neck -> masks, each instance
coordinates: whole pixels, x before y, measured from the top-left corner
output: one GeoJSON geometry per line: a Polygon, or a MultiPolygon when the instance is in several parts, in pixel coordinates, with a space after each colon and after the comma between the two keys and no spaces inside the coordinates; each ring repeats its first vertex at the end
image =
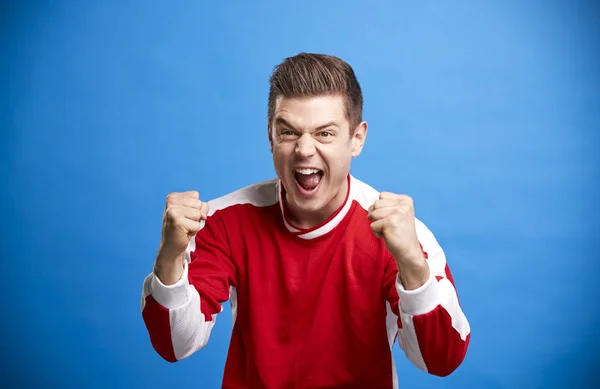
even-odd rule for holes
{"type": "Polygon", "coordinates": [[[313,212],[306,212],[298,209],[288,201],[285,202],[285,206],[287,211],[287,218],[290,223],[301,229],[309,229],[323,223],[341,208],[347,196],[348,190],[348,179],[345,179],[343,184],[333,198],[329,201],[325,207],[313,212]]]}

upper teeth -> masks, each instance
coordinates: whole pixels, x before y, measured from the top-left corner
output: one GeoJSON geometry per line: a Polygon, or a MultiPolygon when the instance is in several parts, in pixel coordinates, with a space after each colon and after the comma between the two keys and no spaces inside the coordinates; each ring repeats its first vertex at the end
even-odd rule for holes
{"type": "Polygon", "coordinates": [[[295,171],[298,173],[305,175],[315,174],[319,172],[319,170],[317,169],[296,169],[295,171]]]}

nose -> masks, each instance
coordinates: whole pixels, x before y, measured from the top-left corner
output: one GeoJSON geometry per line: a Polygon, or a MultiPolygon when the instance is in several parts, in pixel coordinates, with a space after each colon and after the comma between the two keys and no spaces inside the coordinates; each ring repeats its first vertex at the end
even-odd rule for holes
{"type": "Polygon", "coordinates": [[[309,134],[304,134],[299,137],[296,144],[295,153],[299,156],[305,158],[310,157],[316,153],[315,142],[314,138],[309,134]]]}

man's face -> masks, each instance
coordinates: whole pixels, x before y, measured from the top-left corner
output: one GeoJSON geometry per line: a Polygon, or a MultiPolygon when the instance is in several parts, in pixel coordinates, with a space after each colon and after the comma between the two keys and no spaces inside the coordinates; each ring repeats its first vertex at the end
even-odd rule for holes
{"type": "Polygon", "coordinates": [[[270,130],[270,140],[275,169],[287,193],[286,199],[289,207],[299,215],[295,216],[313,218],[320,214],[326,218],[340,206],[346,195],[346,182],[352,158],[359,155],[363,145],[367,130],[367,124],[362,122],[351,136],[345,113],[344,100],[342,96],[320,96],[297,98],[278,98],[270,130]]]}

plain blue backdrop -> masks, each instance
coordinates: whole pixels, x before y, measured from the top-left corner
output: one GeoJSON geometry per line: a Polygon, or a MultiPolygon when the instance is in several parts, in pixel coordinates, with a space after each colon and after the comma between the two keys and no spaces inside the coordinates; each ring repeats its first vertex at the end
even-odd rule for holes
{"type": "Polygon", "coordinates": [[[199,189],[204,200],[217,197],[249,184],[274,177],[266,133],[268,78],[274,66],[286,57],[304,51],[338,55],[353,65],[363,89],[370,131],[363,155],[354,161],[351,173],[378,189],[413,195],[417,216],[429,226],[445,249],[473,335],[465,362],[448,378],[431,377],[409,364],[396,345],[394,351],[402,388],[590,388],[599,368],[598,245],[600,82],[600,8],[591,1],[526,1],[322,2],[241,2],[24,1],[2,3],[0,45],[1,199],[2,377],[5,387],[70,388],[219,388],[231,329],[230,306],[220,315],[207,348],[176,365],[165,362],[152,350],[140,313],[141,283],[152,267],[158,245],[165,196],[172,191],[199,189]]]}

